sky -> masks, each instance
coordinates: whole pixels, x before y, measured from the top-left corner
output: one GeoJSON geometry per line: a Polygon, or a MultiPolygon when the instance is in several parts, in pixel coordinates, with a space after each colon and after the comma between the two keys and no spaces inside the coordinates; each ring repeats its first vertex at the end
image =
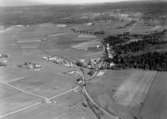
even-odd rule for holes
{"type": "MultiPolygon", "coordinates": [[[[114,2],[129,1],[144,1],[142,0],[0,0],[0,6],[18,6],[29,5],[44,4],[86,4],[99,3],[112,2],[110,3],[114,2]]],[[[146,0],[149,1],[159,1],[157,0],[146,0]]],[[[158,0],[161,1],[167,1],[167,0],[158,0]]]]}
{"type": "MultiPolygon", "coordinates": [[[[35,0],[37,1],[45,3],[52,3],[61,4],[65,3],[72,4],[78,4],[91,3],[99,3],[110,2],[114,2],[125,1],[129,1],[127,0],[35,0]]],[[[139,0],[134,0],[137,1],[139,0]]]]}

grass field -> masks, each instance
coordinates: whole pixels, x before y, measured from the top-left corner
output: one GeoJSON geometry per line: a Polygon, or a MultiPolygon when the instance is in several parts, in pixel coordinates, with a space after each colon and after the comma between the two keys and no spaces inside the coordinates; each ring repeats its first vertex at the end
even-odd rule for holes
{"type": "Polygon", "coordinates": [[[110,112],[113,112],[120,115],[124,119],[133,119],[134,116],[139,117],[137,118],[141,117],[144,119],[161,119],[165,118],[165,114],[164,110],[166,110],[166,95],[164,91],[165,89],[160,86],[166,85],[165,80],[166,73],[159,73],[150,71],[134,70],[123,70],[121,71],[109,71],[105,72],[105,75],[97,80],[94,81],[87,86],[90,93],[95,101],[100,105],[110,112]],[[163,109],[160,111],[155,111],[159,108],[163,109]],[[160,107],[158,106],[162,106],[162,108],[160,107]]]}

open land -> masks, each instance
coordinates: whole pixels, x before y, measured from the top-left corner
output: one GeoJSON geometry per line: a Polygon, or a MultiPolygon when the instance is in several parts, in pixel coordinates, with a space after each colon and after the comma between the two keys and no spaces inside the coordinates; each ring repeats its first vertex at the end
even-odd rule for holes
{"type": "MultiPolygon", "coordinates": [[[[140,7],[127,9],[127,3],[122,8],[120,4],[113,7],[109,5],[96,6],[79,6],[66,8],[66,6],[57,7],[53,6],[31,6],[23,8],[18,7],[10,8],[1,8],[0,13],[0,26],[0,53],[8,55],[6,56],[1,55],[0,62],[5,65],[0,66],[0,119],[84,119],[95,119],[97,118],[92,111],[85,103],[84,96],[79,92],[80,88],[76,83],[77,76],[66,73],[68,72],[78,70],[77,67],[68,67],[58,64],[56,60],[46,61],[47,57],[52,56],[64,57],[73,61],[77,61],[83,59],[90,60],[88,59],[102,57],[104,50],[101,44],[102,39],[110,35],[127,32],[138,34],[146,34],[149,32],[160,31],[167,28],[166,18],[165,14],[167,11],[164,7],[161,12],[161,16],[153,18],[157,13],[154,16],[152,12],[144,13],[140,7]],[[81,11],[77,12],[79,8],[81,11]],[[54,13],[50,11],[56,11],[54,13]],[[43,57],[46,57],[45,61],[43,57]]],[[[128,69],[117,69],[119,70],[104,69],[101,74],[89,82],[87,84],[87,89],[93,100],[109,113],[117,115],[122,119],[165,119],[167,116],[167,100],[166,87],[167,83],[166,79],[167,75],[166,71],[147,70],[130,68],[128,69]]],[[[98,119],[117,119],[104,115],[104,117],[98,119]]],[[[149,6],[145,7],[143,6],[144,9],[149,8],[154,11],[158,10],[158,8],[152,9],[149,6]]],[[[166,51],[165,43],[160,49],[166,51]]],[[[163,41],[167,38],[164,34],[163,41]]],[[[87,73],[84,77],[89,77],[87,73]]],[[[160,7],[164,6],[162,3],[160,7]]]]}

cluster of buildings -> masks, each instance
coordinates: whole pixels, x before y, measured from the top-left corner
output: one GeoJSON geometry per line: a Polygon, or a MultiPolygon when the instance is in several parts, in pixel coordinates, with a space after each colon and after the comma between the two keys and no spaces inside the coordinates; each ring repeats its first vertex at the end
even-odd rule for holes
{"type": "Polygon", "coordinates": [[[97,69],[95,70],[104,69],[108,69],[113,67],[114,66],[116,65],[112,62],[109,63],[104,61],[103,58],[99,57],[97,58],[92,58],[88,60],[87,61],[83,59],[79,60],[79,61],[82,65],[84,67],[90,69],[97,69]]]}
{"type": "MultiPolygon", "coordinates": [[[[100,69],[104,69],[113,68],[111,67],[115,66],[115,64],[111,62],[110,63],[109,65],[107,61],[106,63],[103,59],[104,58],[98,57],[98,58],[82,59],[73,61],[63,57],[59,56],[43,56],[42,59],[48,62],[51,62],[55,64],[60,64],[65,66],[66,67],[72,68],[75,67],[81,67],[90,69],[94,69],[98,70],[100,69]]],[[[77,72],[69,72],[69,74],[72,74],[77,72]]]]}
{"type": "Polygon", "coordinates": [[[45,56],[41,58],[49,62],[51,62],[57,64],[62,64],[67,67],[75,67],[75,63],[74,63],[71,61],[63,57],[57,56],[45,56]]]}
{"type": "Polygon", "coordinates": [[[40,71],[41,69],[41,65],[39,64],[34,63],[30,62],[26,62],[23,64],[18,65],[19,68],[23,68],[32,70],[36,71],[40,71]]]}
{"type": "Polygon", "coordinates": [[[75,33],[85,34],[94,35],[104,35],[105,33],[103,30],[95,31],[84,30],[76,29],[72,28],[71,30],[75,33]]]}
{"type": "MultiPolygon", "coordinates": [[[[40,71],[41,67],[41,65],[39,64],[34,63],[30,62],[25,62],[22,64],[17,65],[17,67],[21,68],[28,69],[36,71],[40,71]]],[[[6,54],[1,54],[0,52],[0,67],[6,67],[8,62],[7,58],[10,57],[6,54]]]]}

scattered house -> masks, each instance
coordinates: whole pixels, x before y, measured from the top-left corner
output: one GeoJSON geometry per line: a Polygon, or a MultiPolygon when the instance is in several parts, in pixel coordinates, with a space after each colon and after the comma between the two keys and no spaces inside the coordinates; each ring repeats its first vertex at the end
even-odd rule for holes
{"type": "Polygon", "coordinates": [[[96,45],[96,48],[101,48],[101,45],[96,45]]]}
{"type": "Polygon", "coordinates": [[[77,79],[76,80],[77,84],[82,85],[83,83],[83,81],[81,77],[77,79]]]}
{"type": "Polygon", "coordinates": [[[41,58],[49,62],[51,62],[57,64],[62,64],[67,67],[75,67],[76,65],[71,61],[65,58],[58,56],[47,56],[49,57],[45,56],[41,58]]]}
{"type": "Polygon", "coordinates": [[[85,59],[80,59],[79,61],[83,63],[85,63],[85,59]]]}
{"type": "Polygon", "coordinates": [[[53,101],[47,98],[45,99],[45,103],[49,104],[53,103],[56,103],[56,101],[53,101]]]}
{"type": "Polygon", "coordinates": [[[74,74],[78,71],[74,70],[73,71],[69,71],[68,74],[74,74]]]}
{"type": "Polygon", "coordinates": [[[71,70],[73,71],[63,72],[66,74],[73,75],[75,77],[81,76],[81,72],[77,70],[71,70]]]}
{"type": "Polygon", "coordinates": [[[95,24],[91,22],[89,22],[84,25],[89,26],[93,26],[95,24]]]}
{"type": "Polygon", "coordinates": [[[112,62],[110,64],[110,68],[111,68],[116,65],[112,62]]]}
{"type": "Polygon", "coordinates": [[[48,61],[49,61],[49,57],[45,56],[43,56],[42,59],[48,61]]]}
{"type": "Polygon", "coordinates": [[[107,42],[106,52],[107,50],[108,58],[113,59],[113,52],[112,52],[109,44],[107,42]]]}
{"type": "Polygon", "coordinates": [[[98,77],[103,76],[105,72],[103,71],[99,71],[96,76],[98,77]]]}
{"type": "Polygon", "coordinates": [[[36,71],[40,71],[41,67],[41,65],[39,64],[28,62],[23,63],[25,64],[18,65],[19,68],[23,68],[32,70],[36,71]]]}

